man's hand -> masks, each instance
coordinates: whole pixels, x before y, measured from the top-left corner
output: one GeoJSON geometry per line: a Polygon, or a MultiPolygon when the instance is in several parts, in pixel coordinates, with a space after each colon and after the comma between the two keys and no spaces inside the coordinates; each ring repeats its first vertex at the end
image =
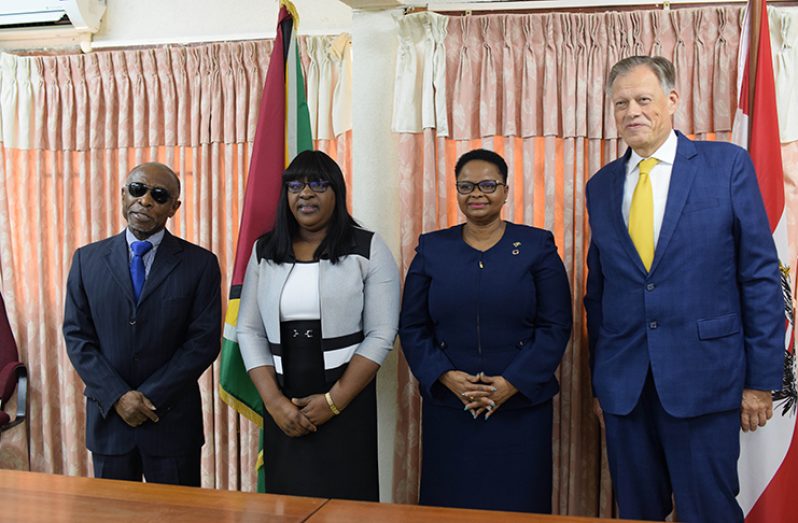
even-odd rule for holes
{"type": "Polygon", "coordinates": [[[742,397],[741,408],[741,427],[744,432],[754,431],[759,427],[764,427],[773,414],[772,396],[770,391],[765,391],[750,389],[744,389],[742,397]]]}
{"type": "Polygon", "coordinates": [[[122,395],[114,404],[114,408],[118,415],[131,427],[138,427],[147,420],[157,422],[159,419],[155,412],[156,408],[148,398],[140,392],[135,390],[131,390],[122,395]]]}
{"type": "Polygon", "coordinates": [[[281,430],[289,437],[298,437],[303,436],[311,432],[316,432],[317,428],[298,407],[284,396],[282,396],[266,404],[266,408],[269,414],[281,430]]]}
{"type": "Polygon", "coordinates": [[[315,394],[301,398],[292,398],[291,401],[294,405],[301,409],[300,411],[311,423],[317,427],[332,419],[333,413],[323,394],[315,394]]]}

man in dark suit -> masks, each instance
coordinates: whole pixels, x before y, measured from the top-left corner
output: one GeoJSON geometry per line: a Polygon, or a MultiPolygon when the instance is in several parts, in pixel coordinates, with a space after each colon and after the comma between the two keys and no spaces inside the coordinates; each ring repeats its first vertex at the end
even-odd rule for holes
{"type": "Polygon", "coordinates": [[[672,129],[672,118],[678,103],[673,64],[661,57],[631,57],[614,64],[608,82],[617,128],[630,150],[595,174],[586,187],[592,237],[588,258],[589,274],[585,301],[591,345],[591,367],[597,414],[604,417],[610,468],[621,518],[663,520],[671,510],[673,495],[680,520],[694,522],[742,522],[743,514],[735,499],[738,492],[739,429],[754,430],[772,416],[771,390],[781,388],[784,320],[777,256],[752,164],[745,150],[729,143],[692,141],[672,129]]]}
{"type": "Polygon", "coordinates": [[[95,477],[141,481],[143,475],[148,482],[200,486],[200,450],[204,442],[200,392],[197,380],[219,355],[221,330],[220,269],[213,253],[171,235],[164,227],[180,206],[180,183],[174,172],[163,164],[147,163],[135,167],[128,176],[122,192],[123,214],[129,226],[120,234],[76,250],[68,279],[63,330],[70,359],[85,384],[87,419],[86,440],[93,457],[95,477]]]}

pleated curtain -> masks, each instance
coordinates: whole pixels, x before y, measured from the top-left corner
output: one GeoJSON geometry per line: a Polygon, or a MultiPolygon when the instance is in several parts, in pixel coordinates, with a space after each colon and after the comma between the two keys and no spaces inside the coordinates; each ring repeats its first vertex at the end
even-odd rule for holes
{"type": "MultiPolygon", "coordinates": [[[[686,9],[447,16],[427,12],[405,16],[399,23],[400,38],[395,85],[393,131],[397,134],[400,148],[401,264],[406,271],[413,257],[419,234],[463,222],[457,206],[453,170],[458,156],[476,147],[491,148],[504,156],[509,166],[510,195],[503,214],[507,220],[552,230],[573,290],[574,333],[557,373],[562,391],[555,398],[553,446],[554,462],[554,513],[611,517],[613,510],[612,492],[602,436],[592,410],[586,329],[582,301],[586,276],[585,260],[589,239],[584,188],[591,174],[626,150],[617,132],[605,85],[609,69],[617,60],[632,55],[663,55],[674,62],[681,101],[673,126],[697,139],[729,139],[737,99],[738,59],[742,6],[713,6],[686,9]]],[[[394,500],[413,503],[418,497],[421,404],[412,376],[403,360],[399,367],[398,411],[394,479],[394,500]]],[[[789,95],[779,103],[782,117],[795,105],[796,37],[795,10],[770,10],[778,88],[789,95]]],[[[798,216],[796,143],[784,144],[789,213],[798,216]]],[[[798,228],[793,218],[791,238],[798,238],[798,228]]],[[[783,136],[795,141],[795,134],[782,130],[783,136]]]]}
{"type": "MultiPolygon", "coordinates": [[[[252,144],[273,41],[251,41],[106,51],[84,54],[0,55],[0,269],[2,289],[21,356],[30,370],[29,421],[2,435],[1,467],[84,476],[91,473],[90,455],[85,448],[85,413],[82,383],[67,358],[61,330],[66,279],[72,253],[77,247],[119,233],[125,226],[121,210],[121,185],[130,169],[141,162],[158,161],[171,165],[182,181],[182,207],[167,226],[174,234],[212,250],[219,258],[223,276],[223,296],[227,298],[252,144]]],[[[314,126],[316,145],[338,159],[349,179],[351,131],[351,51],[349,35],[337,37],[302,37],[301,46],[313,122],[335,122],[314,126]]],[[[221,402],[218,393],[218,362],[201,377],[206,444],[202,451],[202,486],[254,491],[257,438],[255,427],[221,402]]]]}

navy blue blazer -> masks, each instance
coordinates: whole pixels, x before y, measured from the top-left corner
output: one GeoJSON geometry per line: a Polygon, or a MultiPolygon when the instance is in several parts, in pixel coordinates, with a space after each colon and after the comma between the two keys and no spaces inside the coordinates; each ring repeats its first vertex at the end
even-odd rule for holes
{"type": "Polygon", "coordinates": [[[626,166],[631,151],[598,171],[587,184],[587,200],[592,237],[588,255],[588,274],[586,301],[593,387],[604,411],[625,416],[635,407],[650,367],[663,408],[672,416],[689,417],[739,408],[743,389],[780,390],[783,367],[784,307],[776,252],[752,163],[746,151],[731,143],[692,141],[677,132],[678,142],[663,222],[650,271],[646,272],[625,226],[621,212],[626,166]]]}
{"type": "Polygon", "coordinates": [[[462,409],[462,403],[437,380],[448,370],[461,370],[471,374],[502,375],[520,391],[505,404],[504,409],[534,406],[553,397],[559,390],[555,374],[571,334],[572,322],[572,304],[568,279],[550,232],[507,222],[504,235],[496,245],[483,252],[470,247],[462,238],[462,225],[420,236],[415,257],[406,276],[399,330],[403,352],[414,375],[418,379],[423,399],[437,404],[462,409]]]}
{"type": "Polygon", "coordinates": [[[128,250],[125,233],[79,248],[74,255],[68,279],[63,330],[69,357],[85,385],[87,447],[93,452],[112,455],[126,453],[137,447],[146,454],[162,456],[180,455],[202,446],[204,442],[200,392],[197,380],[216,358],[220,349],[221,329],[220,269],[215,254],[172,235],[167,231],[157,251],[138,304],[135,302],[129,269],[128,250]],[[138,390],[152,401],[160,418],[157,424],[149,421],[136,428],[128,426],[114,410],[113,404],[128,390],[138,390]]]}

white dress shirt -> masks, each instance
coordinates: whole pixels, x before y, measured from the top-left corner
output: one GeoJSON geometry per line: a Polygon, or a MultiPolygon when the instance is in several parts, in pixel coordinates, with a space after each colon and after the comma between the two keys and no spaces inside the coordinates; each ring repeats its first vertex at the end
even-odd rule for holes
{"type": "MultiPolygon", "coordinates": [[[[656,249],[665,210],[671,177],[678,141],[676,133],[672,130],[667,139],[651,156],[659,161],[653,168],[649,175],[653,193],[654,219],[654,245],[656,249]]],[[[628,227],[631,203],[634,191],[639,178],[639,164],[644,158],[632,151],[626,167],[626,176],[623,194],[622,211],[624,223],[628,227]]]]}

